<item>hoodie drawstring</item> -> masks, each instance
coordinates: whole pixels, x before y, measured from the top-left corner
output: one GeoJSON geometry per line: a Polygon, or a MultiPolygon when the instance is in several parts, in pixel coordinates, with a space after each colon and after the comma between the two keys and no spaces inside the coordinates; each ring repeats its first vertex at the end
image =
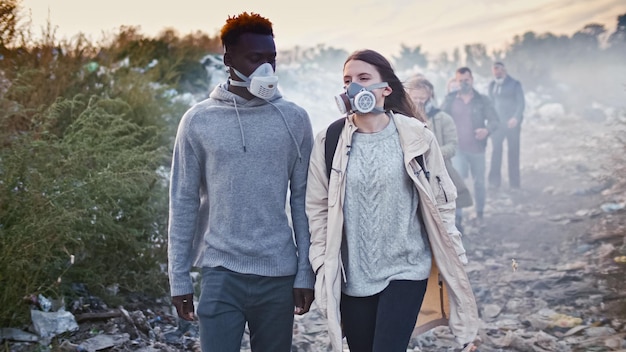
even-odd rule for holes
{"type": "Polygon", "coordinates": [[[242,140],[243,151],[246,152],[246,148],[245,137],[241,121],[239,113],[237,107],[237,103],[235,98],[233,97],[234,106],[236,113],[240,129],[242,140]]]}
{"type": "Polygon", "coordinates": [[[286,118],[283,113],[276,105],[269,101],[267,101],[270,105],[274,106],[279,112],[280,113],[284,123],[296,147],[297,152],[299,160],[301,161],[302,157],[298,142],[297,141],[287,122],[286,118]]]}
{"type": "MultiPolygon", "coordinates": [[[[292,139],[296,147],[298,158],[301,162],[302,157],[299,145],[296,138],[288,124],[286,118],[281,110],[274,104],[266,99],[267,104],[268,103],[278,110],[286,127],[288,132],[292,139]]],[[[236,99],[233,96],[233,101],[240,129],[242,140],[243,151],[246,152],[246,146],[245,137],[237,105],[236,99]]]]}

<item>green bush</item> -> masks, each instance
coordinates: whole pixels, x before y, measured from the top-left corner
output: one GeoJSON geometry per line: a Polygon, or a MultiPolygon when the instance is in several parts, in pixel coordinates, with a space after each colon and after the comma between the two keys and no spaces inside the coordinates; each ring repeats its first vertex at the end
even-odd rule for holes
{"type": "Polygon", "coordinates": [[[134,27],[121,27],[118,33],[95,46],[82,35],[60,42],[55,39],[54,28],[50,23],[39,40],[34,40],[29,27],[20,25],[19,0],[10,0],[0,8],[0,66],[0,286],[0,327],[24,324],[30,319],[24,297],[36,294],[71,300],[73,284],[84,284],[91,294],[103,297],[110,305],[123,299],[129,293],[164,295],[168,289],[163,266],[166,262],[167,179],[173,139],[178,121],[188,106],[171,99],[178,93],[208,94],[210,78],[200,62],[203,55],[221,51],[219,39],[199,32],[180,37],[172,30],[166,30],[156,38],[146,38],[134,27]],[[120,291],[116,298],[111,295],[110,286],[120,291]]]}
{"type": "Polygon", "coordinates": [[[42,121],[55,121],[59,114],[72,113],[77,117],[62,137],[45,133],[46,128],[12,137],[10,148],[2,148],[0,154],[0,285],[3,289],[0,298],[0,325],[5,326],[24,322],[27,317],[27,307],[21,303],[22,296],[35,293],[58,297],[67,292],[68,283],[85,283],[94,294],[105,294],[105,287],[116,284],[125,292],[137,291],[164,294],[166,278],[158,264],[165,262],[165,228],[167,213],[166,185],[155,170],[164,163],[165,151],[160,142],[159,131],[152,127],[142,127],[128,120],[132,110],[128,104],[118,99],[76,96],[73,100],[60,99],[42,114],[42,121]],[[70,255],[76,256],[75,264],[70,266],[70,255]]]}
{"type": "Polygon", "coordinates": [[[28,307],[23,301],[24,297],[40,293],[51,298],[73,298],[72,284],[84,284],[91,294],[103,297],[110,305],[123,299],[129,293],[164,295],[168,289],[163,266],[166,262],[167,182],[164,175],[169,169],[172,142],[178,121],[188,106],[172,101],[175,88],[199,93],[206,89],[209,79],[198,60],[219,41],[199,32],[180,39],[170,30],[155,39],[144,38],[134,28],[124,28],[108,43],[96,47],[81,35],[69,41],[57,43],[50,26],[40,42],[30,40],[29,32],[8,32],[14,40],[0,42],[0,224],[0,326],[14,326],[28,323],[28,307]],[[111,295],[110,286],[120,290],[117,298],[111,295]]]}

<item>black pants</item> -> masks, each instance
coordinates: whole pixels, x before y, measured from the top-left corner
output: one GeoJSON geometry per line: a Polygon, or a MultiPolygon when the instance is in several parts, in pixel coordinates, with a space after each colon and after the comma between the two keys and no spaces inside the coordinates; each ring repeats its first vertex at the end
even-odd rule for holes
{"type": "Polygon", "coordinates": [[[508,166],[509,186],[515,188],[520,188],[520,140],[521,128],[519,125],[514,128],[507,128],[506,123],[501,121],[501,128],[496,129],[491,136],[492,142],[492,153],[489,173],[488,178],[490,186],[497,187],[501,186],[501,169],[503,153],[503,143],[506,138],[507,141],[508,157],[507,162],[508,166]]]}
{"type": "Polygon", "coordinates": [[[389,286],[376,295],[364,297],[353,297],[342,294],[340,306],[343,329],[351,352],[406,352],[426,290],[427,280],[418,281],[400,280],[390,282],[389,286]]]}

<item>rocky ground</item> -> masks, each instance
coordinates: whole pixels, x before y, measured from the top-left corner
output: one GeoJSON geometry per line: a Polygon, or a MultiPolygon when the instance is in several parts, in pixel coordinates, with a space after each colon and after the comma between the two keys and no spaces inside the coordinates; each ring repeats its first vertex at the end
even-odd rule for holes
{"type": "MultiPolygon", "coordinates": [[[[481,319],[480,334],[482,351],[626,351],[626,256],[626,177],[623,173],[626,162],[625,143],[615,141],[626,129],[626,116],[615,114],[593,119],[564,113],[557,109],[557,113],[543,112],[528,117],[523,128],[522,178],[523,189],[509,190],[505,181],[501,190],[489,190],[484,227],[472,225],[472,211],[468,210],[468,218],[464,240],[470,261],[467,267],[479,305],[481,319]]],[[[196,324],[179,324],[166,300],[152,301],[138,299],[125,307],[107,308],[74,314],[76,331],[62,333],[51,339],[28,342],[39,337],[24,330],[2,329],[1,334],[5,338],[0,351],[199,351],[196,324]]],[[[324,321],[316,309],[303,317],[298,317],[294,326],[294,351],[328,351],[328,344],[324,321]]],[[[410,351],[459,351],[446,326],[411,339],[410,351]]],[[[242,343],[242,351],[249,351],[247,337],[242,343]]]]}

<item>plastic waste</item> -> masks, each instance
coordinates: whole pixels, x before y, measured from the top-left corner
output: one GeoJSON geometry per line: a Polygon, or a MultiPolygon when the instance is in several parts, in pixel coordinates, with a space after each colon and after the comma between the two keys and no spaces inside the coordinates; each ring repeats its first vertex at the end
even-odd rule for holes
{"type": "Polygon", "coordinates": [[[37,297],[37,299],[38,305],[41,310],[45,312],[49,312],[52,306],[52,302],[47,298],[41,294],[40,293],[37,297]]]}
{"type": "Polygon", "coordinates": [[[41,294],[36,295],[33,294],[26,296],[23,298],[24,302],[33,306],[41,310],[41,311],[48,312],[52,309],[52,301],[46,297],[41,294]]]}
{"type": "Polygon", "coordinates": [[[566,328],[571,328],[575,326],[581,325],[583,322],[581,318],[574,317],[563,314],[556,314],[551,317],[551,325],[555,327],[566,328]]]}
{"type": "Polygon", "coordinates": [[[31,342],[35,342],[39,340],[38,336],[22,330],[14,328],[0,328],[0,341],[7,340],[16,341],[31,342]]]}
{"type": "Polygon", "coordinates": [[[89,72],[91,73],[97,71],[99,67],[99,64],[93,60],[85,65],[85,69],[89,72]]]}
{"type": "Polygon", "coordinates": [[[64,310],[60,310],[56,312],[45,312],[37,310],[31,310],[31,318],[35,332],[41,337],[46,338],[53,337],[61,333],[75,331],[79,329],[75,318],[71,313],[64,310]]]}
{"type": "Polygon", "coordinates": [[[625,208],[625,204],[621,203],[605,203],[600,206],[603,212],[604,211],[605,213],[609,213],[624,209],[625,208]]]}

